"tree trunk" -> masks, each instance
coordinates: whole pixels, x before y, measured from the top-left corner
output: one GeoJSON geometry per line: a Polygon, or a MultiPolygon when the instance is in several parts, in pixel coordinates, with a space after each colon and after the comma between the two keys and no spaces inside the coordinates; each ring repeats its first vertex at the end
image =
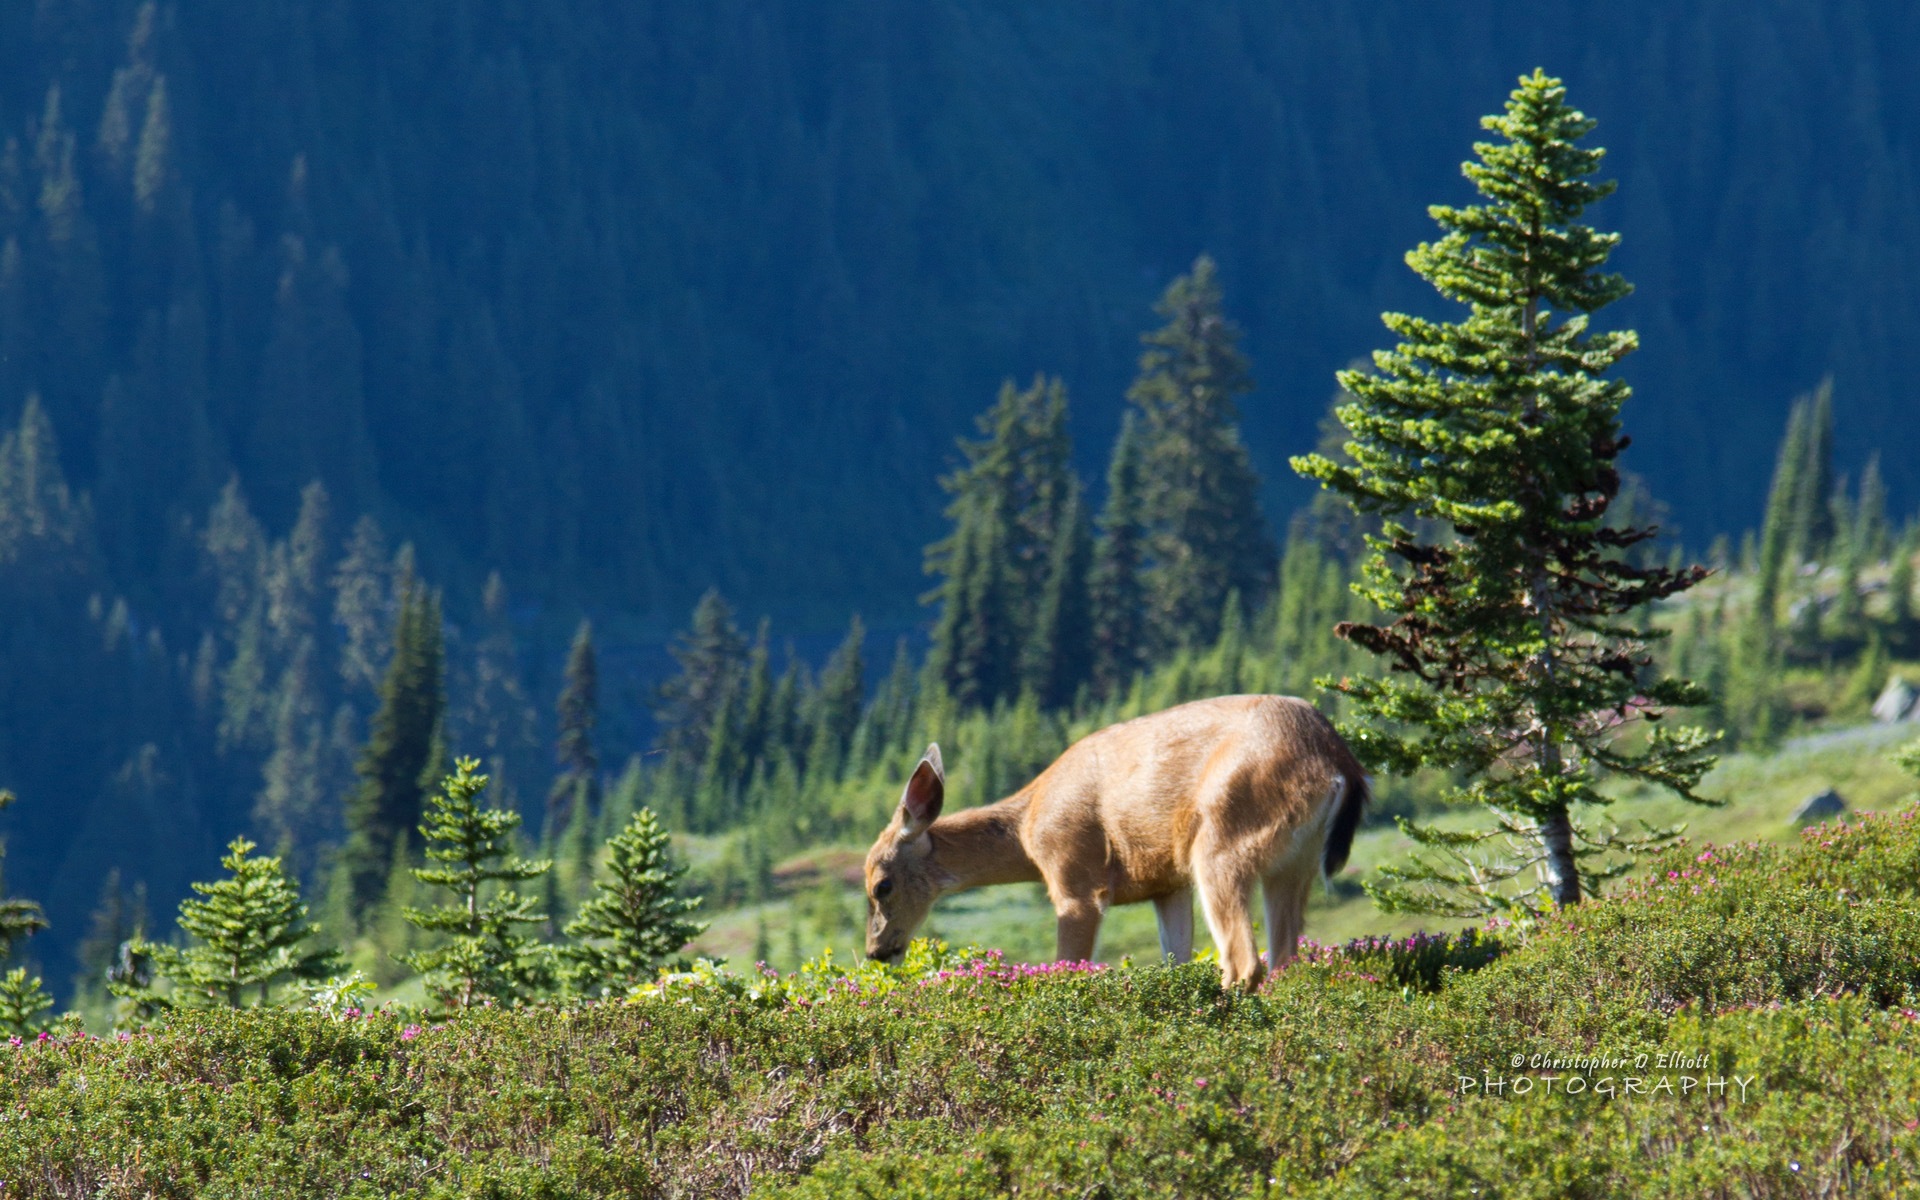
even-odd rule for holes
{"type": "Polygon", "coordinates": [[[1577,904],[1581,898],[1581,888],[1573,844],[1573,835],[1568,811],[1563,807],[1540,819],[1539,826],[1546,854],[1545,868],[1549,889],[1556,905],[1563,907],[1577,904]]]}

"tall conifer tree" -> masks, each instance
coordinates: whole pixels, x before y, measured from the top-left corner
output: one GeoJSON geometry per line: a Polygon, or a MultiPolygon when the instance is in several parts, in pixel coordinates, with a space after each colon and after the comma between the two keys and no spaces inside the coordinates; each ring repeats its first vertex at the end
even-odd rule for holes
{"type": "Polygon", "coordinates": [[[1888,547],[1887,492],[1880,464],[1880,453],[1876,451],[1870,455],[1862,474],[1853,528],[1847,532],[1850,544],[1856,547],[1863,563],[1877,562],[1886,556],[1888,547]]]}
{"type": "Polygon", "coordinates": [[[383,530],[371,515],[362,515],[355,524],[331,581],[334,593],[333,622],[341,631],[340,672],[347,687],[357,693],[370,693],[376,689],[386,669],[395,613],[391,609],[392,566],[383,530]]]}
{"type": "Polygon", "coordinates": [[[918,696],[918,688],[912,655],[905,636],[896,641],[895,652],[889,672],[881,682],[863,716],[860,761],[862,765],[876,761],[885,753],[908,740],[912,734],[918,696]]]}
{"type": "MultiPolygon", "coordinates": [[[[1618,238],[1579,223],[1581,212],[1613,188],[1587,182],[1603,152],[1575,145],[1595,124],[1567,104],[1561,83],[1537,72],[1521,79],[1503,114],[1482,120],[1502,140],[1478,144],[1463,171],[1484,197],[1478,206],[1430,208],[1445,236],[1408,254],[1408,265],[1469,314],[1455,324],[1390,313],[1382,318],[1401,345],[1374,355],[1374,371],[1344,371],[1340,381],[1355,399],[1339,409],[1350,465],[1317,455],[1294,459],[1295,468],[1383,520],[1359,590],[1391,619],[1383,625],[1342,622],[1338,634],[1388,661],[1395,674],[1337,684],[1377,725],[1360,731],[1355,745],[1373,764],[1402,772],[1428,767],[1460,773],[1449,799],[1491,808],[1505,830],[1535,841],[1537,858],[1504,868],[1513,875],[1533,865],[1554,903],[1573,904],[1586,892],[1573,806],[1607,804],[1601,781],[1617,774],[1665,787],[1687,798],[1711,763],[1708,734],[1657,723],[1638,749],[1621,741],[1621,726],[1708,700],[1697,685],[1657,675],[1647,644],[1659,635],[1628,620],[1650,603],[1693,586],[1705,570],[1634,566],[1624,553],[1656,531],[1607,528],[1604,519],[1622,483],[1616,460],[1626,443],[1617,419],[1628,385],[1601,376],[1638,344],[1633,332],[1592,332],[1588,315],[1628,294],[1629,284],[1603,269],[1618,238]]],[[[1472,870],[1427,861],[1399,871],[1398,884],[1375,893],[1392,904],[1480,912],[1503,901],[1479,885],[1472,870]]],[[[1424,845],[1459,851],[1461,835],[1414,828],[1424,845]]]]}
{"type": "Polygon", "coordinates": [[[1058,708],[1071,704],[1077,691],[1092,675],[1092,626],[1088,586],[1090,533],[1077,483],[1069,488],[1067,503],[1057,523],[1042,591],[1037,596],[1019,663],[1022,689],[1033,692],[1045,707],[1058,708]]]}
{"type": "Polygon", "coordinates": [[[1804,466],[1800,475],[1800,492],[1795,496],[1792,551],[1795,562],[1824,559],[1833,545],[1836,530],[1831,503],[1835,490],[1835,471],[1833,461],[1834,425],[1831,377],[1822,380],[1807,403],[1809,412],[1804,466]]]}
{"type": "Polygon", "coordinates": [[[1779,595],[1787,573],[1797,565],[1797,549],[1804,541],[1804,535],[1795,531],[1803,524],[1802,506],[1809,489],[1805,481],[1811,437],[1811,414],[1804,400],[1796,400],[1790,410],[1788,422],[1777,455],[1760,537],[1754,619],[1770,633],[1778,617],[1779,595]]]}
{"type": "Polygon", "coordinates": [[[1202,254],[1189,273],[1174,280],[1155,307],[1167,324],[1141,337],[1145,348],[1128,398],[1141,423],[1141,517],[1148,539],[1147,591],[1153,611],[1155,649],[1213,641],[1228,593],[1239,591],[1245,603],[1257,603],[1270,589],[1277,551],[1258,506],[1259,482],[1238,432],[1237,398],[1251,390],[1247,361],[1237,348],[1239,332],[1226,316],[1214,261],[1202,254]]]}
{"type": "Polygon", "coordinates": [[[1028,648],[1037,599],[1046,592],[1056,542],[1076,483],[1070,470],[1066,391],[1062,382],[1038,377],[1026,390],[1004,382],[994,405],[976,420],[982,439],[959,442],[966,464],[940,481],[953,498],[946,511],[953,524],[950,534],[927,549],[927,570],[943,580],[928,596],[941,607],[928,660],[935,675],[962,704],[984,705],[1016,694],[1022,682],[1021,659],[1028,648]]]}
{"type": "Polygon", "coordinates": [[[946,576],[933,594],[940,606],[929,652],[929,669],[946,691],[964,706],[986,705],[1010,693],[1014,688],[1015,604],[1005,548],[1006,524],[997,501],[985,501],[957,512],[954,532],[941,546],[941,558],[930,567],[946,576]]]}
{"type": "Polygon", "coordinates": [[[483,631],[474,653],[471,692],[465,699],[464,726],[458,739],[463,745],[471,741],[484,751],[484,758],[497,768],[504,759],[515,758],[533,742],[537,718],[526,696],[504,581],[498,570],[490,573],[482,592],[483,631]]]}
{"type": "Polygon", "coordinates": [[[1107,493],[1089,580],[1093,642],[1093,678],[1102,692],[1111,695],[1123,689],[1145,662],[1145,590],[1141,576],[1145,552],[1142,521],[1140,424],[1135,413],[1127,412],[1114,447],[1107,478],[1107,493]]]}
{"type": "Polygon", "coordinates": [[[346,807],[347,841],[342,852],[350,872],[356,913],[360,913],[380,898],[396,846],[413,843],[424,805],[423,774],[432,771],[435,757],[445,751],[437,746],[445,703],[443,649],[439,603],[424,587],[413,583],[402,596],[392,652],[368,742],[356,770],[361,783],[346,807]]]}
{"type": "Polygon", "coordinates": [[[692,774],[706,762],[712,734],[730,696],[739,687],[745,667],[746,641],[733,620],[732,610],[717,589],[709,589],[694,608],[690,628],[676,638],[671,651],[681,671],[659,688],[657,714],[661,727],[660,743],[674,765],[692,774]]]}
{"type": "Polygon", "coordinates": [[[865,696],[864,624],[857,614],[852,620],[846,637],[832,654],[822,671],[812,699],[812,718],[813,736],[807,764],[810,777],[826,779],[837,777],[843,766],[859,723],[865,696]]]}
{"type": "Polygon", "coordinates": [[[590,621],[583,620],[576,632],[566,664],[563,687],[555,706],[559,729],[555,755],[560,770],[547,796],[547,830],[556,838],[577,814],[591,814],[599,809],[599,770],[593,735],[598,709],[598,671],[590,621]]]}
{"type": "Polygon", "coordinates": [[[771,669],[770,640],[770,621],[763,617],[759,625],[748,660],[741,711],[741,755],[746,763],[758,763],[773,750],[773,708],[775,684],[771,669]]]}

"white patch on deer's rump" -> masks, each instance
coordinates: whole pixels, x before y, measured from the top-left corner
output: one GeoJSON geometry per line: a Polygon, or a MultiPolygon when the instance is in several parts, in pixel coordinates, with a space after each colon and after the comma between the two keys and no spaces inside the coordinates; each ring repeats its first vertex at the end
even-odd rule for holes
{"type": "Polygon", "coordinates": [[[1326,801],[1315,809],[1309,819],[1278,840],[1266,874],[1270,877],[1278,875],[1292,875],[1304,870],[1314,874],[1320,873],[1320,859],[1333,816],[1338,812],[1348,786],[1344,777],[1336,776],[1330,788],[1326,801]]]}

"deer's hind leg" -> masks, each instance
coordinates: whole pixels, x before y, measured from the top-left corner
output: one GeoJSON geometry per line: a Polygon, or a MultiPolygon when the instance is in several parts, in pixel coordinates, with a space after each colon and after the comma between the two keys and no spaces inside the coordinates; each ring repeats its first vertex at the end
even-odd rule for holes
{"type": "Polygon", "coordinates": [[[1314,876],[1306,870],[1269,874],[1263,881],[1263,888],[1269,944],[1268,967],[1276,971],[1285,966],[1296,954],[1298,941],[1304,926],[1304,916],[1314,876]]]}
{"type": "Polygon", "coordinates": [[[1164,957],[1177,964],[1183,964],[1191,961],[1194,924],[1192,887],[1184,886],[1177,890],[1154,899],[1161,951],[1164,957]]]}
{"type": "Polygon", "coordinates": [[[1201,899],[1208,927],[1219,953],[1225,984],[1259,988],[1267,970],[1258,955],[1250,911],[1251,892],[1259,875],[1250,846],[1238,844],[1238,839],[1222,836],[1221,831],[1203,826],[1196,838],[1191,859],[1193,878],[1201,899]]]}

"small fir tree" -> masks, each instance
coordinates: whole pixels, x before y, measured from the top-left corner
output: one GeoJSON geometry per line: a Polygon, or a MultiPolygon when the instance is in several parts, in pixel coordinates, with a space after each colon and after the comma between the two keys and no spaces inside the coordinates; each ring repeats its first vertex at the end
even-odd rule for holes
{"type": "MultiPolygon", "coordinates": [[[[767,712],[768,745],[781,749],[778,757],[771,759],[773,772],[791,778],[797,788],[800,734],[801,730],[800,707],[803,684],[804,665],[795,661],[789,646],[786,665],[773,689],[767,712]]],[[[789,789],[781,793],[790,796],[794,792],[789,789]]]]}
{"type": "Polygon", "coordinates": [[[24,1038],[38,1033],[49,1027],[44,1015],[54,1007],[54,999],[44,990],[42,978],[29,976],[25,968],[15,968],[0,978],[0,1035],[24,1038]]]}
{"type": "Polygon", "coordinates": [[[1850,673],[1839,703],[1840,711],[1864,715],[1880,693],[1888,677],[1890,662],[1884,639],[1877,628],[1869,633],[1866,646],[1856,666],[1850,673]]]}
{"type": "MultiPolygon", "coordinates": [[[[322,980],[342,967],[340,956],[334,947],[310,944],[316,933],[307,923],[308,908],[278,856],[252,857],[256,845],[245,838],[236,838],[221,861],[229,877],[210,883],[195,882],[191,887],[203,898],[182,901],[177,924],[192,940],[185,949],[143,941],[133,952],[151,959],[153,976],[172,985],[164,1003],[243,1007],[251,990],[254,1005],[269,1005],[275,988],[288,982],[322,980]]],[[[125,987],[115,987],[115,994],[134,998],[125,987]]]]}
{"type": "MultiPolygon", "coordinates": [[[[1822,622],[1824,632],[1830,639],[1855,644],[1865,639],[1866,617],[1861,585],[1862,556],[1856,545],[1848,545],[1841,551],[1840,577],[1831,609],[1822,622]]],[[[1810,607],[1818,620],[1820,614],[1817,604],[1810,607]]]]}
{"type": "Polygon", "coordinates": [[[1700,581],[1704,569],[1633,565],[1626,552],[1656,531],[1608,528],[1605,517],[1620,487],[1618,412],[1630,389],[1601,375],[1637,345],[1634,333],[1590,331],[1588,315],[1627,294],[1627,282],[1602,270],[1618,238],[1579,223],[1580,212],[1613,189],[1588,181],[1602,153],[1575,145],[1595,124],[1567,104],[1561,82],[1537,72],[1521,80],[1503,114],[1482,120],[1502,141],[1476,144],[1477,160],[1462,167],[1486,202],[1429,210],[1446,235],[1409,253],[1409,266],[1470,313],[1453,325],[1394,313],[1382,318],[1402,344],[1374,355],[1375,372],[1347,371],[1339,378],[1355,399],[1339,409],[1350,465],[1317,455],[1294,459],[1295,468],[1383,520],[1357,590],[1392,619],[1385,625],[1342,622],[1337,633],[1390,663],[1394,675],[1334,684],[1378,724],[1356,732],[1356,747],[1372,764],[1404,773],[1432,767],[1464,780],[1447,798],[1492,809],[1501,830],[1491,834],[1452,834],[1410,825],[1418,841],[1460,863],[1415,862],[1375,892],[1389,906],[1473,913],[1530,900],[1486,887],[1488,862],[1472,852],[1486,838],[1511,838],[1523,849],[1509,876],[1531,866],[1554,903],[1568,906],[1583,897],[1582,853],[1621,849],[1621,839],[1574,823],[1575,805],[1606,805],[1600,783],[1609,776],[1635,777],[1698,801],[1693,789],[1712,763],[1710,735],[1657,722],[1637,749],[1622,740],[1623,727],[1707,702],[1703,688],[1658,674],[1647,645],[1658,634],[1630,620],[1633,614],[1700,581]]]}
{"type": "Polygon", "coordinates": [[[674,861],[668,836],[650,809],[637,810],[628,828],[608,843],[607,877],[597,882],[595,893],[565,930],[573,943],[563,951],[571,984],[579,991],[618,995],[652,977],[656,969],[706,928],[686,917],[700,906],[699,898],[678,895],[678,886],[688,869],[674,861]]]}
{"type": "Polygon", "coordinates": [[[451,892],[452,902],[428,909],[406,908],[406,920],[422,930],[447,937],[447,943],[407,955],[402,961],[425,976],[427,989],[444,1011],[465,1010],[487,1001],[512,1006],[531,997],[551,982],[550,951],[522,930],[543,924],[548,916],[536,911],[533,897],[520,895],[510,885],[540,878],[553,864],[522,858],[513,852],[513,834],[522,821],[518,814],[480,806],[479,800],[488,783],[475,759],[461,757],[432,799],[420,831],[427,841],[426,856],[435,864],[411,872],[419,882],[451,892]]]}

